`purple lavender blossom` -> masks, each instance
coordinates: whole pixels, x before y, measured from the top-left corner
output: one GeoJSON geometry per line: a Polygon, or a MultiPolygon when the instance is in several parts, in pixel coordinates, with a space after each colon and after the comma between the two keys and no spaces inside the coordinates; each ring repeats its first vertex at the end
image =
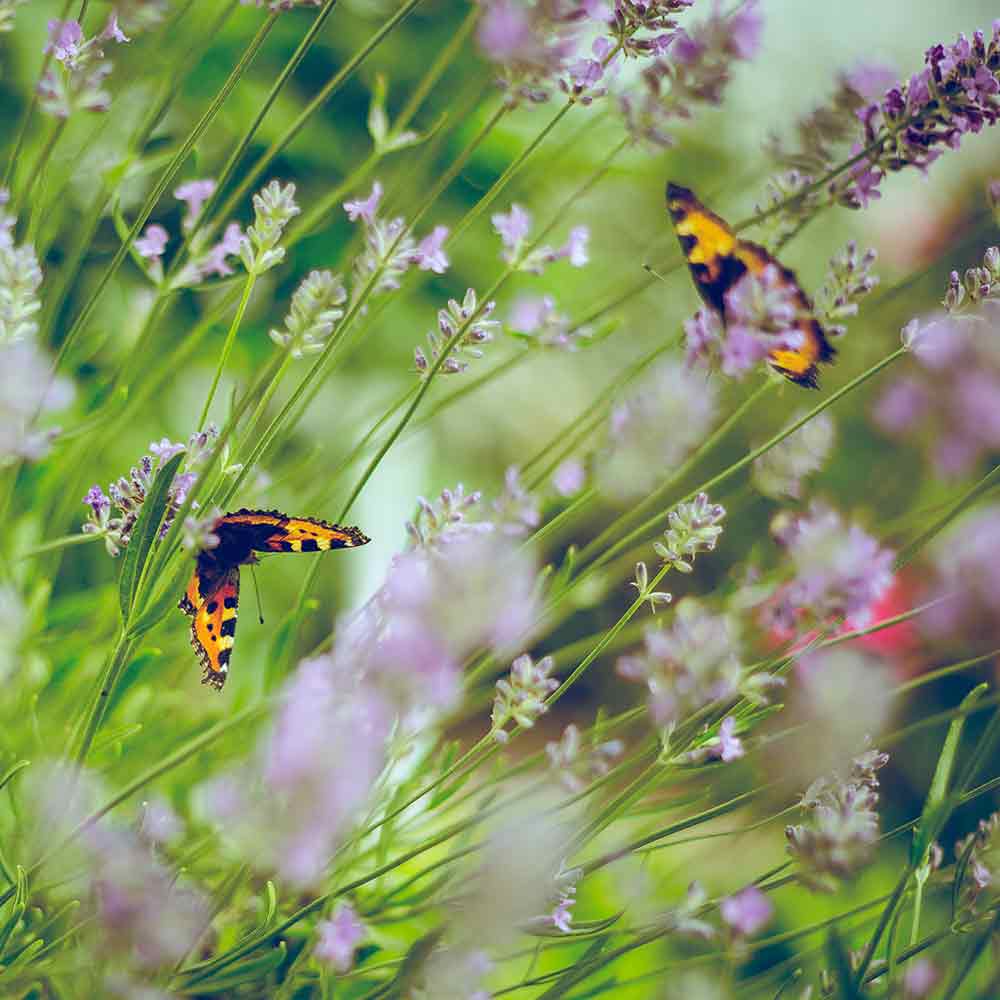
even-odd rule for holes
{"type": "Polygon", "coordinates": [[[429,271],[439,275],[445,273],[450,263],[449,259],[443,248],[445,242],[449,234],[448,227],[439,225],[418,244],[414,256],[415,262],[420,270],[429,271]]]}
{"type": "Polygon", "coordinates": [[[49,39],[43,48],[43,54],[52,53],[55,59],[63,63],[72,63],[78,54],[83,40],[83,32],[80,23],[75,20],[61,21],[57,19],[51,19],[47,24],[49,39]]]}
{"type": "Polygon", "coordinates": [[[869,750],[855,759],[846,778],[835,775],[818,779],[804,793],[801,805],[807,817],[804,823],[785,828],[789,851],[801,864],[799,877],[813,889],[832,890],[840,879],[849,878],[870,862],[879,836],[879,819],[877,811],[879,782],[876,774],[888,761],[888,755],[875,750],[869,750]]]}
{"type": "Polygon", "coordinates": [[[142,257],[149,259],[159,259],[163,254],[170,236],[165,228],[156,224],[151,224],[144,230],[143,235],[135,240],[134,245],[136,251],[142,257]]]}
{"type": "Polygon", "coordinates": [[[227,843],[260,869],[277,871],[289,883],[302,888],[315,884],[329,864],[340,838],[357,815],[384,763],[385,743],[391,724],[391,713],[376,692],[356,687],[329,656],[303,661],[287,683],[272,730],[259,746],[256,758],[239,769],[210,781],[201,790],[201,808],[208,818],[225,826],[227,843]]]}
{"type": "Polygon", "coordinates": [[[774,908],[767,896],[754,885],[750,885],[734,895],[724,898],[720,904],[720,915],[734,935],[741,938],[750,937],[766,926],[773,916],[774,908]]]}
{"type": "Polygon", "coordinates": [[[613,497],[624,500],[644,494],[687,457],[691,450],[704,440],[715,419],[717,404],[717,391],[714,384],[686,367],[682,362],[671,360],[656,365],[628,397],[613,408],[609,423],[607,444],[595,458],[595,476],[603,491],[613,497]]]}
{"type": "Polygon", "coordinates": [[[238,223],[233,222],[227,225],[220,240],[209,249],[203,258],[196,262],[196,268],[201,279],[210,276],[226,277],[234,274],[234,269],[228,262],[226,258],[239,255],[242,243],[245,238],[243,231],[238,223]]]}
{"type": "Polygon", "coordinates": [[[362,219],[370,225],[374,223],[377,211],[383,192],[383,187],[380,182],[375,181],[368,198],[344,202],[343,206],[350,221],[354,222],[362,219]]]}
{"type": "Polygon", "coordinates": [[[1000,506],[992,504],[966,515],[948,528],[934,544],[932,551],[934,577],[931,594],[937,600],[919,619],[921,626],[933,636],[995,636],[997,618],[1000,613],[1000,563],[995,556],[1000,550],[1000,506]]]}
{"type": "Polygon", "coordinates": [[[505,91],[508,102],[513,104],[521,100],[540,102],[547,100],[555,83],[562,83],[578,51],[578,31],[587,17],[587,12],[572,5],[548,3],[543,0],[484,0],[477,35],[479,46],[486,57],[497,64],[501,70],[499,82],[505,91]]]}
{"type": "Polygon", "coordinates": [[[878,600],[892,583],[894,553],[883,548],[857,524],[845,524],[838,512],[815,502],[807,514],[787,520],[782,528],[780,539],[786,547],[795,571],[795,578],[779,590],[772,612],[776,621],[784,627],[792,630],[796,628],[802,615],[823,622],[841,616],[857,627],[867,623],[873,603],[878,600]]]}
{"type": "Polygon", "coordinates": [[[940,975],[935,965],[927,958],[917,957],[906,964],[903,979],[903,987],[906,1000],[922,1000],[928,996],[940,980],[940,975]]]}
{"type": "Polygon", "coordinates": [[[735,734],[736,720],[734,716],[727,716],[720,725],[718,736],[718,746],[712,749],[712,755],[717,757],[726,763],[742,758],[745,754],[742,742],[735,734]]]}
{"type": "Polygon", "coordinates": [[[200,179],[186,182],[178,187],[174,192],[174,197],[178,200],[184,202],[187,208],[182,225],[185,231],[190,231],[195,225],[200,215],[205,202],[213,195],[216,187],[215,181],[211,179],[200,179]]]}
{"type": "Polygon", "coordinates": [[[678,602],[672,626],[665,629],[651,627],[646,630],[643,651],[619,658],[617,672],[627,679],[644,683],[648,689],[650,714],[658,726],[667,727],[699,708],[714,701],[733,696],[739,689],[742,670],[742,649],[735,620],[731,616],[713,614],[697,599],[688,597],[678,602]]]}
{"type": "Polygon", "coordinates": [[[586,469],[580,460],[570,458],[560,464],[553,474],[552,484],[557,493],[564,497],[571,497],[580,492],[586,481],[586,469]]]}
{"type": "Polygon", "coordinates": [[[316,929],[318,939],[314,952],[315,958],[342,973],[349,971],[354,962],[354,954],[358,946],[366,936],[366,929],[352,906],[348,903],[341,903],[337,907],[332,917],[317,924],[316,929]]]}
{"type": "Polygon", "coordinates": [[[541,274],[547,265],[562,259],[568,259],[573,267],[584,267],[589,261],[588,251],[589,231],[588,226],[577,226],[572,228],[565,244],[557,249],[549,246],[532,247],[528,238],[532,225],[531,214],[514,202],[508,214],[496,213],[491,216],[493,227],[501,239],[503,249],[501,255],[503,260],[517,269],[535,274],[541,274]]]}
{"type": "Polygon", "coordinates": [[[493,503],[493,508],[497,515],[496,522],[501,531],[509,535],[520,536],[525,535],[537,528],[541,521],[541,514],[537,500],[521,483],[519,470],[515,465],[506,469],[504,491],[493,503]]]}
{"type": "MultiPolygon", "coordinates": [[[[637,98],[628,92],[620,98],[620,106],[627,128],[633,139],[659,146],[670,146],[673,141],[670,131],[677,122],[691,117],[698,104],[718,105],[729,82],[733,62],[753,59],[758,52],[763,29],[763,21],[757,3],[742,4],[732,13],[725,13],[717,4],[706,19],[691,26],[657,36],[655,44],[649,51],[657,55],[641,75],[642,91],[637,98]]],[[[662,5],[636,4],[632,8],[648,7],[656,11],[662,5]]],[[[668,5],[667,14],[679,9],[679,5],[668,5]]]]}

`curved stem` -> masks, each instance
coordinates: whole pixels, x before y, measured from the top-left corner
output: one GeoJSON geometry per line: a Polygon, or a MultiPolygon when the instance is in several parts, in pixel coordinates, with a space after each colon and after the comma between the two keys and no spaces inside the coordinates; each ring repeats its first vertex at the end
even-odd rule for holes
{"type": "Polygon", "coordinates": [[[247,277],[240,301],[226,337],[213,379],[198,422],[195,430],[204,430],[214,396],[233,345],[236,334],[240,326],[256,280],[255,272],[249,272],[247,277]]]}

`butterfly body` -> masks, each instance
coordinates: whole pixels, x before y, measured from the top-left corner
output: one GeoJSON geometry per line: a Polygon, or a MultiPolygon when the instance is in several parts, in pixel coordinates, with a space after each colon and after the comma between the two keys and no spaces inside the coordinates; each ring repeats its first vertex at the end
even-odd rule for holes
{"type": "Polygon", "coordinates": [[[218,545],[198,553],[195,570],[178,607],[192,617],[191,641],[203,668],[203,682],[219,689],[225,684],[234,641],[238,610],[240,566],[258,561],[258,552],[314,552],[366,544],[370,539],[356,528],[336,525],[317,519],[290,517],[278,511],[242,509],[222,516],[214,525],[213,532],[218,538],[218,545]]]}
{"type": "Polygon", "coordinates": [[[773,368],[794,383],[811,388],[817,387],[818,364],[832,361],[836,353],[819,322],[814,318],[812,304],[800,286],[794,273],[779,262],[762,246],[739,238],[723,219],[705,207],[689,189],[668,182],[666,194],[667,208],[694,281],[703,301],[717,313],[725,324],[727,320],[727,294],[747,273],[759,275],[768,267],[775,267],[780,281],[798,307],[799,316],[794,328],[800,335],[800,345],[793,349],[771,351],[768,360],[773,368]]]}

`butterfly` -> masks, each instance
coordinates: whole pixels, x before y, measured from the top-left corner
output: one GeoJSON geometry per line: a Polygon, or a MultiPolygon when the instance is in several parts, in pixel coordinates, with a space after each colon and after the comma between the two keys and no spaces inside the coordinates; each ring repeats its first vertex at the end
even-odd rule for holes
{"type": "Polygon", "coordinates": [[[211,530],[219,539],[216,547],[202,550],[198,556],[194,572],[178,607],[192,618],[191,641],[203,669],[202,682],[220,690],[225,682],[234,641],[238,610],[240,565],[258,562],[256,552],[312,552],[360,546],[371,540],[355,527],[344,527],[313,518],[290,517],[278,511],[240,509],[220,517],[211,530]]]}
{"type": "Polygon", "coordinates": [[[703,300],[726,322],[726,294],[746,273],[759,274],[770,265],[776,268],[781,282],[791,290],[791,297],[798,307],[799,317],[794,328],[803,336],[797,348],[776,350],[769,353],[768,360],[774,369],[794,383],[811,388],[818,388],[817,376],[819,363],[832,361],[836,353],[819,322],[814,317],[812,304],[801,288],[794,273],[782,265],[765,249],[759,245],[739,238],[725,221],[705,207],[689,189],[668,182],[666,193],[667,208],[696,286],[703,300]]]}

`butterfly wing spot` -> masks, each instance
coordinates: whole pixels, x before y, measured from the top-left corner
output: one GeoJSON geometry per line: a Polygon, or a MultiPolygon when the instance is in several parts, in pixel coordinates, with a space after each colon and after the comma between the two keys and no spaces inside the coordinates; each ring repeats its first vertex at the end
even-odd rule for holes
{"type": "Polygon", "coordinates": [[[669,182],[667,188],[667,206],[678,239],[701,298],[726,321],[726,294],[745,273],[759,274],[770,266],[775,267],[785,288],[790,289],[801,314],[794,327],[801,335],[801,342],[795,347],[771,352],[767,360],[775,370],[794,383],[811,388],[818,388],[818,364],[831,361],[836,353],[813,314],[813,305],[799,284],[794,272],[785,267],[764,248],[752,242],[739,239],[727,223],[704,206],[690,190],[669,182]]]}
{"type": "Polygon", "coordinates": [[[218,689],[223,688],[228,672],[228,666],[234,641],[238,611],[239,577],[239,567],[232,567],[226,574],[215,593],[197,610],[192,623],[191,641],[203,669],[203,682],[218,689]]]}
{"type": "Polygon", "coordinates": [[[300,518],[290,518],[265,540],[261,551],[286,552],[312,552],[360,546],[368,543],[370,539],[356,528],[333,524],[316,519],[300,518]]]}

